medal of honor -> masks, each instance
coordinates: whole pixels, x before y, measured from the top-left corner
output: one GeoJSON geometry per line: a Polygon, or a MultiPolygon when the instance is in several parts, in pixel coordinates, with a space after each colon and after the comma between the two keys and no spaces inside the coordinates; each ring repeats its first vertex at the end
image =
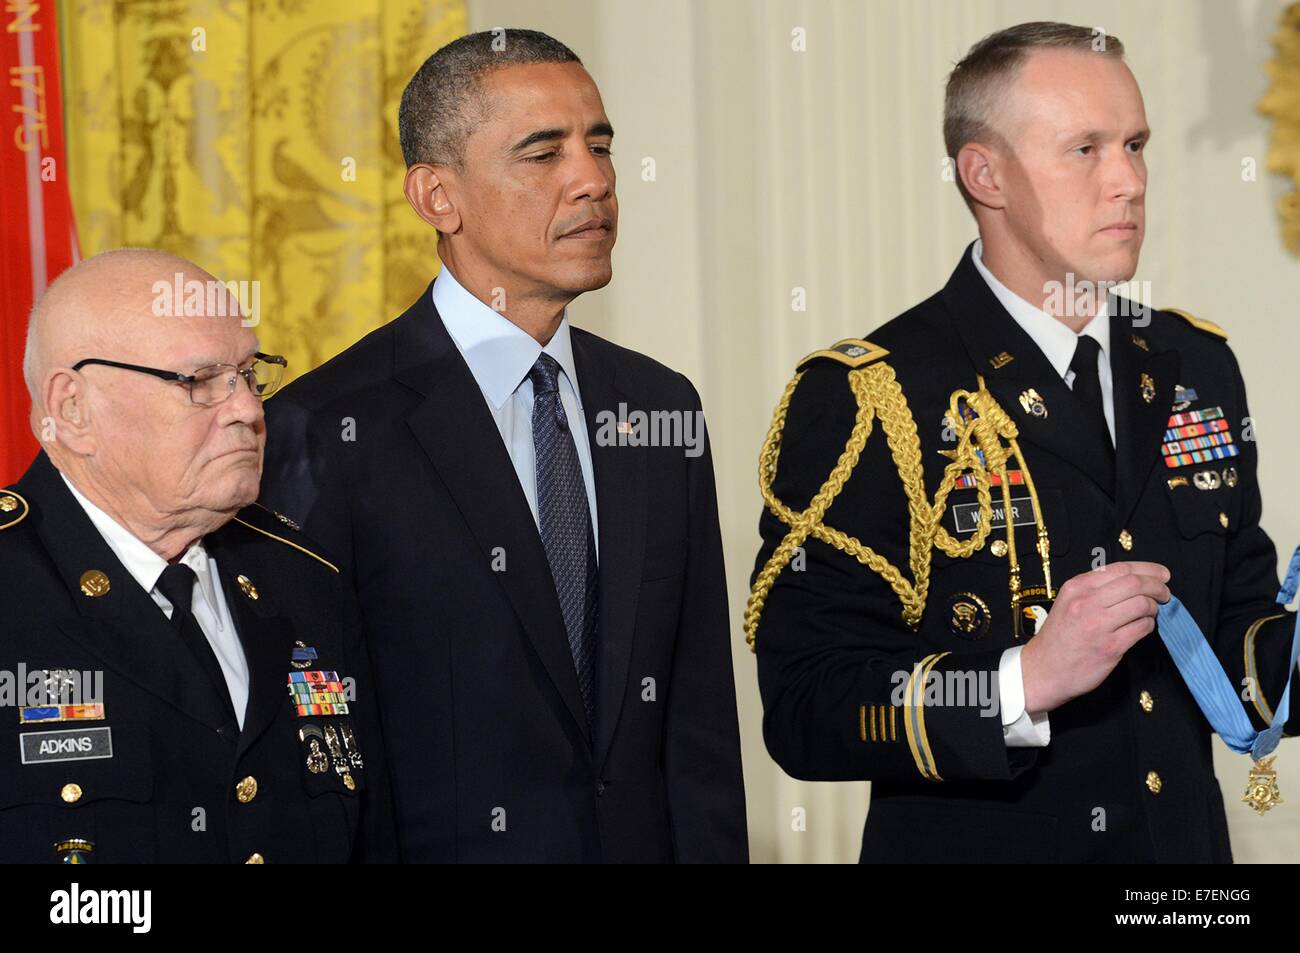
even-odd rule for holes
{"type": "Polygon", "coordinates": [[[1249,773],[1246,791],[1241,800],[1251,806],[1261,816],[1276,805],[1282,803],[1282,798],[1278,787],[1276,770],[1272,767],[1276,754],[1255,762],[1249,773]]]}
{"type": "MultiPolygon", "coordinates": [[[[1289,716],[1291,677],[1272,716],[1271,723],[1264,731],[1255,731],[1230,680],[1199,627],[1177,597],[1173,597],[1158,610],[1158,631],[1189,690],[1214,730],[1229,748],[1238,753],[1249,753],[1253,760],[1243,800],[1261,816],[1281,801],[1273,755],[1289,716]]],[[[1300,583],[1300,547],[1296,548],[1276,601],[1279,606],[1285,606],[1294,600],[1300,583]]],[[[1300,616],[1297,615],[1286,672],[1293,672],[1300,656],[1300,616]]]]}

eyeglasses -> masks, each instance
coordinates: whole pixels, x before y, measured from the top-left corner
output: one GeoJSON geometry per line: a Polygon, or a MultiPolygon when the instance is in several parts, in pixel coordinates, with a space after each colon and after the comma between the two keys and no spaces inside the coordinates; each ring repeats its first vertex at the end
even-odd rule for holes
{"type": "Polygon", "coordinates": [[[192,375],[103,359],[85,359],[73,366],[72,370],[79,371],[87,365],[102,365],[151,375],[166,381],[182,384],[187,387],[192,403],[201,406],[213,406],[228,400],[235,392],[239,378],[243,378],[255,396],[264,400],[277,390],[282,381],[287,362],[285,357],[257,352],[250,367],[241,368],[233,364],[214,364],[197,369],[192,375]]]}

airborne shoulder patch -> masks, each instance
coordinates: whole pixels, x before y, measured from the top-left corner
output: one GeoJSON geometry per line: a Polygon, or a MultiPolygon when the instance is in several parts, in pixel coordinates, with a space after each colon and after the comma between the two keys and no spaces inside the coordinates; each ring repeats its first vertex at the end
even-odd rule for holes
{"type": "Polygon", "coordinates": [[[808,355],[799,362],[798,370],[802,371],[817,360],[824,359],[832,360],[851,368],[858,368],[887,356],[890,351],[861,339],[844,339],[828,348],[815,351],[808,355]]]}
{"type": "Polygon", "coordinates": [[[1213,322],[1204,319],[1200,319],[1185,311],[1173,308],[1165,308],[1164,310],[1178,316],[1199,330],[1226,341],[1228,336],[1225,330],[1213,322]]]}

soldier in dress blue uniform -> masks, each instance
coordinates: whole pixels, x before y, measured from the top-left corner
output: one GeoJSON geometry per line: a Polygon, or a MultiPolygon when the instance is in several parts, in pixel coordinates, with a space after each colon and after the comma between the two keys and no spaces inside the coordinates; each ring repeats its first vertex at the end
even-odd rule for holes
{"type": "MultiPolygon", "coordinates": [[[[746,628],[756,649],[767,748],[788,773],[801,779],[874,781],[861,854],[863,861],[1228,861],[1232,859],[1207,722],[1155,629],[1159,606],[1177,595],[1209,640],[1233,686],[1248,685],[1245,704],[1256,728],[1267,726],[1289,679],[1294,614],[1277,607],[1276,549],[1262,528],[1257,456],[1241,372],[1220,327],[1180,311],[1144,308],[1108,291],[1134,274],[1143,233],[1147,128],[1140,95],[1116,39],[1062,24],[1024,24],[982,40],[949,81],[945,135],[980,232],[942,291],[868,335],[810,354],[785,392],[762,456],[766,509],[746,628]]],[[[1271,763],[1258,763],[1245,799],[1266,808],[1276,789],[1271,763]]]]}
{"type": "MultiPolygon", "coordinates": [[[[262,353],[234,303],[218,310],[157,308],[157,287],[214,280],[185,260],[146,250],[126,250],[89,258],[53,283],[34,310],[24,370],[33,396],[33,423],[44,447],[18,484],[0,492],[0,749],[10,761],[0,776],[0,860],[7,862],[336,862],[396,859],[391,802],[356,605],[335,563],[285,519],[255,505],[266,437],[261,402],[279,383],[285,360],[262,353]]],[[[220,285],[195,285],[202,303],[220,285]]]]}

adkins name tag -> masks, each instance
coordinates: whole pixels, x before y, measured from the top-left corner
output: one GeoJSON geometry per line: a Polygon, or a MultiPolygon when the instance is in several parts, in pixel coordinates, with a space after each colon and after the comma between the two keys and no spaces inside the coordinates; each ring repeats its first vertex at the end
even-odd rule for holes
{"type": "Polygon", "coordinates": [[[111,727],[96,727],[92,728],[29,732],[20,734],[21,762],[27,764],[109,758],[113,757],[111,734],[111,727]]]}

